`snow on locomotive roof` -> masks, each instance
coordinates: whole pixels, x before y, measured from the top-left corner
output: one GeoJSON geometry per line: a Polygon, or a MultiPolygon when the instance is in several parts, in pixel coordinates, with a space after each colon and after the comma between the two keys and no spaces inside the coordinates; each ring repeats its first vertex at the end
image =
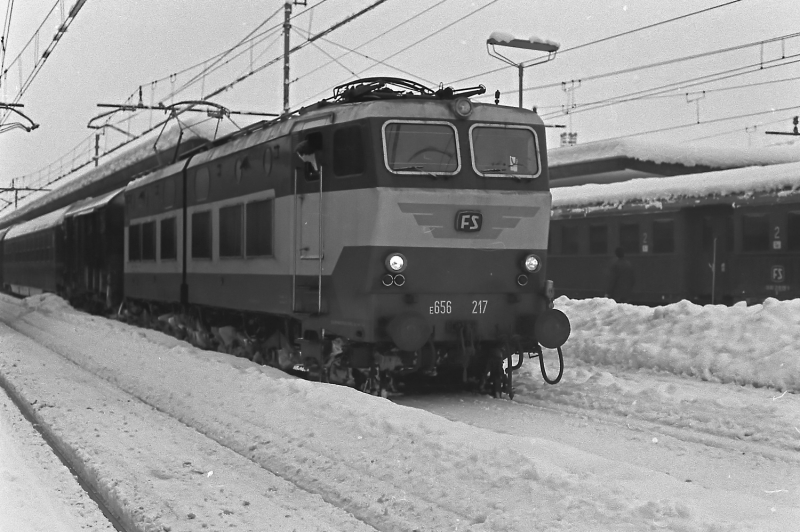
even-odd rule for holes
{"type": "MultiPolygon", "coordinates": [[[[120,154],[81,174],[59,187],[26,204],[9,215],[8,218],[17,218],[28,212],[81,189],[106,177],[120,170],[144,160],[154,154],[154,137],[150,135],[143,139],[140,139],[129,148],[120,154]]],[[[195,117],[182,118],[180,125],[170,126],[158,139],[158,145],[161,152],[168,158],[180,138],[182,142],[195,138],[210,140],[230,133],[236,130],[231,126],[221,122],[218,129],[217,120],[199,119],[195,117]]],[[[0,222],[4,221],[7,217],[1,217],[0,222]]]]}
{"type": "Polygon", "coordinates": [[[68,206],[54,211],[29,221],[11,227],[6,234],[5,240],[7,240],[32,233],[38,231],[50,228],[61,224],[67,211],[71,208],[68,206]]]}
{"type": "Polygon", "coordinates": [[[662,164],[678,164],[689,167],[696,166],[706,166],[719,169],[738,168],[748,166],[780,164],[800,161],[800,146],[785,146],[765,148],[714,148],[650,142],[637,139],[616,139],[599,141],[548,150],[549,167],[588,162],[602,159],[625,158],[662,164]]]}
{"type": "Polygon", "coordinates": [[[659,207],[661,203],[682,198],[699,198],[737,195],[744,196],[765,192],[771,192],[783,195],[800,192],[800,162],[795,162],[766,166],[755,166],[710,172],[668,177],[647,178],[607,184],[590,184],[552,189],[552,209],[587,207],[599,209],[618,208],[627,203],[650,204],[659,207]]]}

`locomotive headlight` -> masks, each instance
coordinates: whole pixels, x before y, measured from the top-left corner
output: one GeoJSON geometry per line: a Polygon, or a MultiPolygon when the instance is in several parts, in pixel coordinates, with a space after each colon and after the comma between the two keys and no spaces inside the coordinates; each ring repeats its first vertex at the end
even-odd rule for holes
{"type": "Polygon", "coordinates": [[[533,273],[539,270],[541,263],[539,257],[533,254],[529,254],[525,259],[523,265],[526,271],[533,273]]]}
{"type": "Polygon", "coordinates": [[[472,112],[473,108],[472,104],[470,100],[466,98],[459,98],[454,101],[453,108],[455,112],[459,117],[464,118],[468,117],[472,112]]]}
{"type": "Polygon", "coordinates": [[[398,273],[404,271],[407,265],[406,259],[403,254],[397,253],[392,253],[386,258],[385,263],[386,268],[391,272],[398,273]]]}

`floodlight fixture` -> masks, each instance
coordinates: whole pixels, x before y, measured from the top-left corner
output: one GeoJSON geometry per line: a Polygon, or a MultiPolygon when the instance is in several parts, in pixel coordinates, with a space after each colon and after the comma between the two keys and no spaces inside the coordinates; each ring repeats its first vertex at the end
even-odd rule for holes
{"type": "Polygon", "coordinates": [[[556,53],[560,47],[558,43],[533,36],[527,39],[516,38],[509,34],[502,32],[493,32],[487,40],[487,51],[491,57],[499,59],[508,64],[518,68],[519,78],[519,107],[523,108],[523,74],[526,67],[544,63],[555,59],[556,53]],[[546,56],[538,57],[528,61],[520,62],[515,61],[503,55],[497,51],[496,46],[501,46],[520,49],[547,52],[546,56]]]}

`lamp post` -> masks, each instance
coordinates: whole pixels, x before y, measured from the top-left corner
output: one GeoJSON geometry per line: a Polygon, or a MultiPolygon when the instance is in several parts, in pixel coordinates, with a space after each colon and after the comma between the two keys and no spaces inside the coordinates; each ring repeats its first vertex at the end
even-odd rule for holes
{"type": "Polygon", "coordinates": [[[508,64],[518,68],[519,78],[519,107],[523,109],[523,72],[526,67],[544,63],[553,60],[560,46],[558,43],[538,38],[533,36],[527,39],[519,39],[502,32],[493,32],[487,40],[487,51],[491,57],[499,59],[508,64]],[[516,62],[506,57],[496,50],[495,46],[502,46],[521,49],[547,52],[547,56],[542,56],[526,62],[516,62]]]}

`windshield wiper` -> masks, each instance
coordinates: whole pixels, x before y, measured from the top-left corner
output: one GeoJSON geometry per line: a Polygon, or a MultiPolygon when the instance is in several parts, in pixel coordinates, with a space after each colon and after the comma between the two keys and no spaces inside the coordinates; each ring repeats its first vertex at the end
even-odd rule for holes
{"type": "Polygon", "coordinates": [[[414,170],[433,178],[435,181],[439,177],[435,174],[422,170],[422,166],[416,165],[418,166],[409,166],[405,167],[395,168],[392,170],[399,171],[405,171],[414,170]]]}

